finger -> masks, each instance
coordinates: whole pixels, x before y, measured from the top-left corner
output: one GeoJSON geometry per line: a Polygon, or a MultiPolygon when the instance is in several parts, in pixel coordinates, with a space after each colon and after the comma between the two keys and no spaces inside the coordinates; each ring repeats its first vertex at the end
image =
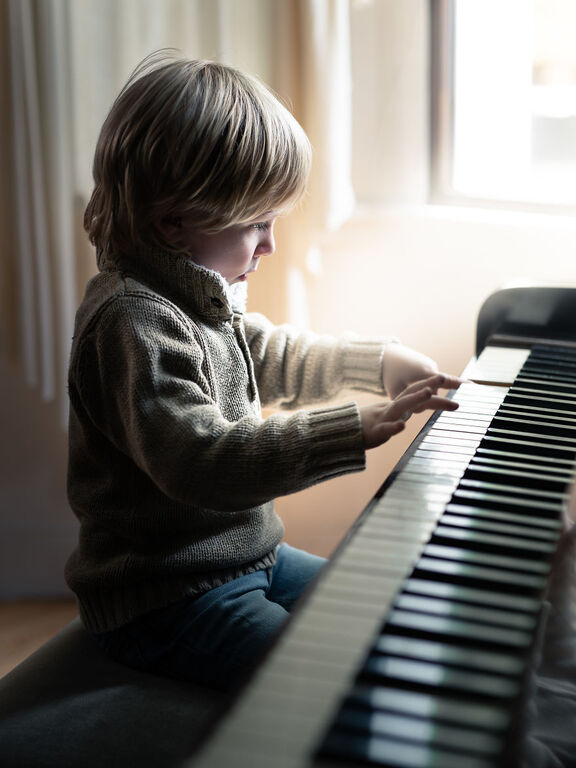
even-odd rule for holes
{"type": "Polygon", "coordinates": [[[401,392],[399,396],[403,396],[418,391],[424,387],[428,387],[433,390],[436,390],[440,387],[444,387],[445,375],[439,373],[411,383],[401,392]]]}
{"type": "Polygon", "coordinates": [[[391,402],[386,409],[386,418],[390,420],[398,418],[402,419],[411,412],[415,412],[418,408],[423,406],[433,395],[433,391],[428,387],[423,387],[411,393],[401,395],[391,402]]]}
{"type": "Polygon", "coordinates": [[[405,423],[401,420],[397,420],[392,422],[383,422],[376,427],[374,431],[374,445],[380,445],[388,441],[392,437],[402,431],[405,427],[405,423]]]}
{"type": "Polygon", "coordinates": [[[459,377],[444,373],[440,373],[444,378],[444,382],[440,386],[445,389],[457,389],[461,384],[466,382],[468,380],[459,377]]]}
{"type": "Polygon", "coordinates": [[[426,410],[441,410],[454,411],[459,408],[459,404],[453,400],[439,396],[433,395],[427,400],[421,403],[413,409],[414,413],[420,413],[426,410]]]}

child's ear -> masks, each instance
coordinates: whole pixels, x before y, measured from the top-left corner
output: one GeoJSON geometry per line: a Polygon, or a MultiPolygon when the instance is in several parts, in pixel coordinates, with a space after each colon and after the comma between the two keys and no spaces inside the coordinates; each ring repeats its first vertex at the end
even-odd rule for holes
{"type": "Polygon", "coordinates": [[[179,216],[173,215],[169,215],[164,217],[156,222],[156,227],[158,231],[167,242],[171,244],[177,244],[181,236],[182,224],[182,218],[179,216]]]}

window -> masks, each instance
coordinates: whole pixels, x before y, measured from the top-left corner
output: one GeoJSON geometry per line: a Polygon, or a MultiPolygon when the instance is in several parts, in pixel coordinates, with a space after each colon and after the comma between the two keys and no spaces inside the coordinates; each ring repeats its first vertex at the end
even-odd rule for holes
{"type": "Polygon", "coordinates": [[[436,202],[485,202],[562,209],[576,208],[576,4],[571,0],[434,0],[432,5],[433,121],[433,197],[436,202]]]}

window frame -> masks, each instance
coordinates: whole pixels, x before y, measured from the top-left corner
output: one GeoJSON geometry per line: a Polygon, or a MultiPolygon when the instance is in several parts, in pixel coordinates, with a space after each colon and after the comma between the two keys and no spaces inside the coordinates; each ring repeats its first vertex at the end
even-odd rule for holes
{"type": "Polygon", "coordinates": [[[455,10],[457,0],[429,0],[430,11],[430,177],[429,201],[433,205],[461,207],[472,207],[497,210],[512,210],[547,214],[568,215],[572,216],[576,214],[576,205],[541,202],[517,199],[502,199],[474,196],[455,190],[452,184],[453,171],[454,115],[454,86],[455,10]]]}

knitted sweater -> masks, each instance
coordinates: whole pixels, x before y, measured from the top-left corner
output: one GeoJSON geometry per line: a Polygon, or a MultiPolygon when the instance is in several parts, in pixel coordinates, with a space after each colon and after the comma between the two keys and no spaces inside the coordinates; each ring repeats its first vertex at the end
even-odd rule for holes
{"type": "Polygon", "coordinates": [[[68,496],[80,524],[79,543],[66,565],[67,582],[78,598],[82,620],[88,629],[97,633],[113,629],[144,613],[275,563],[275,550],[284,534],[271,500],[345,473],[361,470],[366,465],[359,414],[356,404],[321,405],[343,388],[360,388],[382,393],[381,362],[386,340],[334,339],[272,324],[261,315],[245,313],[221,275],[198,266],[182,255],[153,251],[131,257],[99,257],[100,272],[91,280],[77,314],[69,374],[70,411],[68,496]],[[261,404],[294,411],[261,418],[261,404]],[[316,403],[312,410],[295,410],[316,403]]]}

